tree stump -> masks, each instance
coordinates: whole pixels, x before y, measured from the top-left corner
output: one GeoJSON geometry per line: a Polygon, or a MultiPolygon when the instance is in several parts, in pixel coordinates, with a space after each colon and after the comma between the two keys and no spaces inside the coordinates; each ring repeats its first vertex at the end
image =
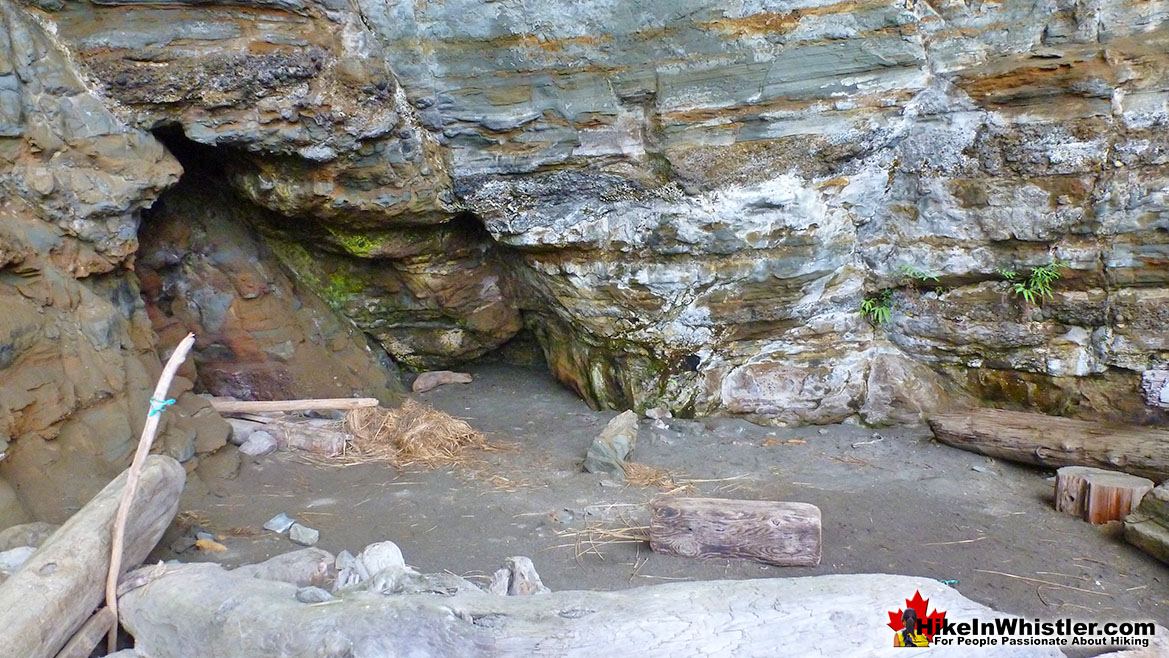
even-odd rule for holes
{"type": "Polygon", "coordinates": [[[1058,469],[1055,487],[1055,505],[1057,510],[1079,517],[1093,524],[1101,524],[1116,520],[1122,520],[1136,509],[1144,495],[1153,488],[1154,484],[1151,480],[1122,473],[1089,467],[1069,466],[1058,469]]]}
{"type": "Polygon", "coordinates": [[[817,507],[808,503],[734,500],[707,498],[667,498],[651,503],[650,539],[651,547],[656,552],[688,557],[723,558],[741,558],[781,566],[816,566],[821,560],[821,514],[817,507]]]}

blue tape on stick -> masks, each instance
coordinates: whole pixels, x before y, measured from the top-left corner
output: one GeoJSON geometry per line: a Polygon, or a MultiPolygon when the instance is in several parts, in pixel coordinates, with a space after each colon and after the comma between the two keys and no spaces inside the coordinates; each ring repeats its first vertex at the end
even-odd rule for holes
{"type": "Polygon", "coordinates": [[[167,406],[175,404],[175,399],[159,400],[151,397],[150,401],[151,405],[151,409],[148,416],[155,416],[160,414],[165,408],[167,406]]]}

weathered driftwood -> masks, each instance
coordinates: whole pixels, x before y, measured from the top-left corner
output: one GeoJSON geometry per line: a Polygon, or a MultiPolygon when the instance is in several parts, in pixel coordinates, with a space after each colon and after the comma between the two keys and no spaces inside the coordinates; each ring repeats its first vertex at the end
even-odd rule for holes
{"type": "MultiPolygon", "coordinates": [[[[126,480],[119,502],[113,526],[109,564],[106,581],[106,606],[110,608],[116,621],[118,616],[117,603],[117,590],[118,580],[123,571],[122,565],[124,536],[131,505],[137,495],[138,483],[144,463],[150,452],[165,405],[167,395],[173,379],[195,343],[194,333],[188,333],[175,349],[165,365],[150,399],[150,410],[143,428],[131,463],[126,472],[126,480]]],[[[108,629],[107,654],[116,651],[117,627],[116,623],[108,629]]]]}
{"type": "Polygon", "coordinates": [[[1122,520],[1135,510],[1141,499],[1155,485],[1151,480],[1122,473],[1089,467],[1067,466],[1057,470],[1055,488],[1055,505],[1057,510],[1079,517],[1093,524],[1101,524],[1116,520],[1122,520]]]}
{"type": "Polygon", "coordinates": [[[300,450],[334,456],[342,453],[347,442],[352,438],[350,433],[346,432],[338,421],[319,419],[295,419],[269,417],[262,420],[254,420],[231,419],[233,431],[245,435],[260,429],[270,433],[281,450],[300,450]]]}
{"type": "Polygon", "coordinates": [[[217,411],[222,414],[248,413],[253,414],[273,412],[285,412],[327,410],[348,410],[366,407],[376,407],[380,402],[374,398],[301,399],[296,400],[274,401],[242,401],[223,398],[212,398],[209,403],[217,411]]]}
{"type": "Polygon", "coordinates": [[[57,655],[56,658],[88,658],[101,638],[106,636],[109,630],[116,622],[116,616],[113,610],[108,607],[102,607],[86,621],[73,637],[57,655]]]}
{"type": "Polygon", "coordinates": [[[650,540],[651,548],[657,552],[688,557],[721,558],[740,558],[784,566],[813,566],[819,564],[821,557],[821,514],[817,507],[808,503],[734,500],[707,498],[664,498],[651,503],[650,540]]]}
{"type": "MultiPolygon", "coordinates": [[[[822,656],[898,657],[905,651],[894,647],[887,611],[896,611],[919,590],[931,608],[945,610],[949,621],[1001,616],[930,578],[884,575],[833,575],[808,578],[672,583],[614,592],[580,591],[502,597],[468,587],[448,595],[429,593],[383,595],[367,592],[340,592],[339,598],[322,605],[298,603],[295,585],[234,574],[214,564],[189,564],[121,597],[124,622],[141,654],[157,658],[204,658],[208,656],[245,656],[252,658],[349,655],[376,658],[407,655],[417,658],[542,658],[592,658],[635,655],[639,658],[822,656]]],[[[979,657],[1053,657],[1063,655],[1053,647],[992,647],[979,648],[979,657]]],[[[970,652],[933,648],[930,656],[964,656],[970,652]]]]}
{"type": "Polygon", "coordinates": [[[1169,563],[1169,482],[1154,488],[1144,496],[1136,511],[1125,519],[1125,536],[1126,540],[1164,562],[1169,563]]]}
{"type": "Polygon", "coordinates": [[[1031,464],[1052,467],[1078,465],[1121,471],[1159,481],[1169,476],[1169,431],[1133,426],[1110,425],[1038,414],[992,409],[977,409],[960,413],[935,415],[928,421],[936,437],[944,443],[990,456],[1031,464]]]}
{"type": "MultiPolygon", "coordinates": [[[[0,644],[5,654],[25,658],[53,658],[86,621],[102,601],[103,586],[110,563],[111,532],[118,503],[128,476],[123,472],[53,534],[18,572],[0,587],[0,609],[3,619],[0,629],[0,644]]],[[[146,459],[139,483],[139,493],[130,509],[125,537],[122,566],[137,565],[152,550],[175,515],[185,479],[184,467],[170,457],[154,455],[146,459]]]]}

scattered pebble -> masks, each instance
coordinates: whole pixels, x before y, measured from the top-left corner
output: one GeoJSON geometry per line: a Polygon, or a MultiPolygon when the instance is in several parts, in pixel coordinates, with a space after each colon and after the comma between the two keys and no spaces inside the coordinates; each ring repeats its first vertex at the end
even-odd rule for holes
{"type": "Polygon", "coordinates": [[[272,518],[263,525],[264,529],[281,534],[289,530],[295,523],[296,521],[283,512],[272,518]]]}
{"type": "Polygon", "coordinates": [[[329,601],[334,598],[330,593],[323,589],[315,586],[300,587],[295,594],[296,600],[303,603],[321,603],[329,601]]]}
{"type": "Polygon", "coordinates": [[[305,546],[312,546],[316,544],[319,539],[319,531],[297,523],[293,523],[289,529],[289,538],[295,543],[305,546]]]}
{"type": "Polygon", "coordinates": [[[985,466],[979,465],[974,465],[970,468],[973,470],[980,473],[989,473],[990,469],[985,466]]]}
{"type": "Polygon", "coordinates": [[[197,540],[207,540],[212,541],[216,540],[216,536],[211,533],[200,531],[201,532],[196,532],[195,536],[197,540]]]}
{"type": "Polygon", "coordinates": [[[274,437],[269,433],[263,430],[259,430],[251,433],[239,449],[243,454],[254,457],[264,456],[273,452],[279,447],[274,437]]]}

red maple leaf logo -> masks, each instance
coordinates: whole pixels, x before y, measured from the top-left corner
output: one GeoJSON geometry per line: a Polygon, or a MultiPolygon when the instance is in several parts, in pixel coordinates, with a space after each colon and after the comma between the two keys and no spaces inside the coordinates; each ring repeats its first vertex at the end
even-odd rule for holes
{"type": "MultiPolygon", "coordinates": [[[[945,619],[945,611],[935,610],[927,615],[927,607],[930,600],[922,598],[919,591],[915,591],[914,599],[906,599],[906,605],[917,613],[917,618],[923,622],[922,633],[931,643],[936,630],[940,629],[945,619]]],[[[890,621],[887,625],[895,631],[900,631],[905,627],[902,619],[903,609],[899,608],[896,612],[888,612],[890,621]]]]}

